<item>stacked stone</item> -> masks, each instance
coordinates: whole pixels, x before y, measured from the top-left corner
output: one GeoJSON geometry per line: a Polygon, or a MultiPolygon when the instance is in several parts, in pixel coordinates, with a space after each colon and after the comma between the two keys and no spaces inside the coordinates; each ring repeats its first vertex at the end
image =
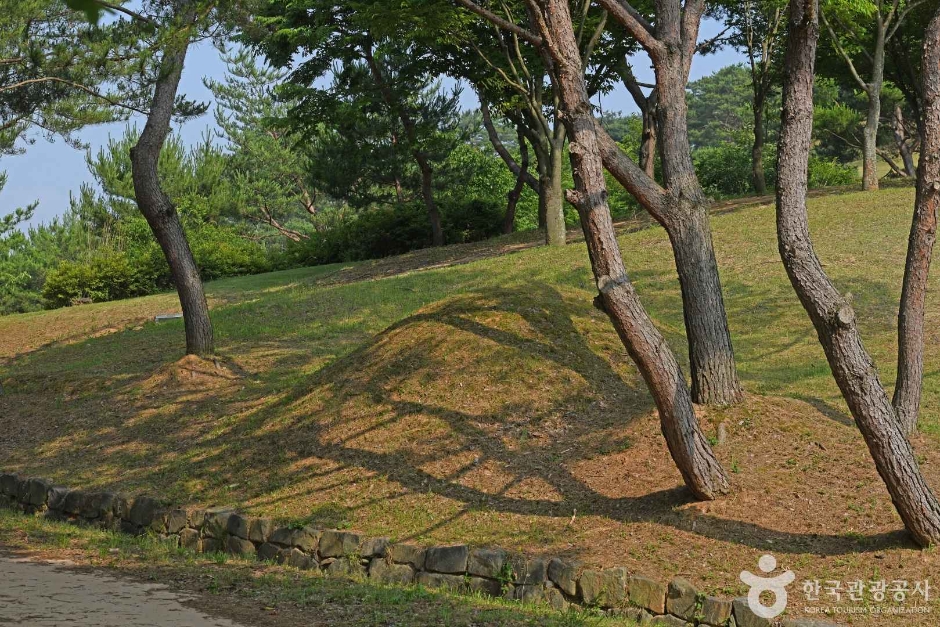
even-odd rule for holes
{"type": "MultiPolygon", "coordinates": [[[[527,602],[547,604],[561,611],[572,605],[598,608],[634,619],[638,624],[674,627],[772,627],[773,622],[753,615],[744,599],[727,600],[701,594],[685,579],[676,579],[666,585],[622,568],[590,569],[578,562],[556,558],[527,559],[498,548],[471,548],[463,544],[425,547],[339,530],[320,530],[307,526],[277,527],[268,519],[246,517],[229,509],[179,509],[147,496],[128,499],[113,493],[70,490],[40,479],[0,472],[0,504],[54,519],[76,522],[137,535],[154,534],[169,545],[203,553],[225,552],[233,555],[284,564],[301,569],[322,571],[326,575],[371,579],[381,583],[401,585],[419,584],[429,588],[445,588],[457,592],[474,592],[527,602]]],[[[783,620],[782,627],[826,627],[832,624],[809,620],[783,620]]]]}

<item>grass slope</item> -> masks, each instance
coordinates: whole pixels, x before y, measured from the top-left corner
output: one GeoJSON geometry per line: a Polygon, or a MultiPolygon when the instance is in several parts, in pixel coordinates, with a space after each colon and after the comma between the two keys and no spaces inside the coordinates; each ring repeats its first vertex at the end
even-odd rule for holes
{"type": "MultiPolygon", "coordinates": [[[[648,392],[605,316],[590,305],[595,291],[583,243],[560,249],[535,248],[529,235],[362,264],[319,267],[208,284],[219,348],[231,370],[182,360],[182,323],[145,323],[153,314],[174,309],[171,295],[0,319],[0,433],[0,466],[81,486],[163,494],[180,502],[238,506],[255,513],[423,541],[494,543],[535,553],[570,554],[600,565],[625,565],[664,579],[680,573],[712,593],[741,594],[738,573],[768,550],[803,579],[922,579],[940,570],[937,551],[917,551],[909,541],[839,395],[813,331],[788,282],[777,255],[771,205],[719,209],[712,221],[738,364],[750,398],[738,408],[702,411],[703,426],[712,436],[724,421],[730,436],[715,451],[732,476],[733,494],[713,503],[691,503],[662,441],[648,392]]],[[[893,379],[896,311],[914,191],[908,188],[814,198],[809,205],[813,236],[826,269],[842,290],[852,293],[865,340],[889,385],[893,379]]],[[[621,238],[626,264],[644,302],[674,349],[685,352],[680,296],[668,240],[661,228],[627,228],[621,238]]],[[[931,485],[940,487],[940,345],[937,300],[928,299],[924,410],[915,446],[931,485]]],[[[856,624],[882,624],[877,617],[855,618],[856,624]]]]}

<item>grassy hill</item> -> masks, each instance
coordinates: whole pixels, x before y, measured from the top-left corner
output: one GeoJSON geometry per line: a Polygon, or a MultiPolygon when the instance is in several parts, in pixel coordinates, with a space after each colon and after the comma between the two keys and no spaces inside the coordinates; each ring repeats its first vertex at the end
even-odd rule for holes
{"type": "MultiPolygon", "coordinates": [[[[583,244],[575,242],[561,250],[535,247],[532,234],[361,264],[335,265],[209,283],[221,366],[183,359],[182,321],[153,324],[151,316],[178,308],[173,294],[0,319],[0,468],[44,475],[71,485],[160,494],[184,503],[235,505],[255,513],[417,540],[494,543],[535,553],[570,554],[599,565],[625,565],[664,579],[680,573],[709,591],[740,594],[739,572],[768,550],[803,579],[921,579],[940,571],[938,552],[917,550],[907,537],[829,373],[825,358],[777,256],[772,205],[719,208],[711,221],[738,363],[749,397],[743,405],[725,410],[701,409],[702,425],[711,436],[724,421],[730,437],[715,450],[732,477],[733,494],[713,503],[691,503],[662,440],[649,393],[605,316],[590,305],[595,291],[583,244]]],[[[810,205],[811,228],[823,264],[841,289],[852,293],[864,336],[888,386],[894,378],[895,322],[914,190],[899,188],[814,198],[810,205]]],[[[679,355],[685,348],[678,284],[667,238],[660,227],[626,224],[620,240],[628,269],[645,304],[679,355]]],[[[929,481],[940,491],[940,345],[936,271],[928,301],[924,410],[915,446],[929,481]]],[[[881,624],[876,617],[861,617],[855,624],[881,624]]]]}

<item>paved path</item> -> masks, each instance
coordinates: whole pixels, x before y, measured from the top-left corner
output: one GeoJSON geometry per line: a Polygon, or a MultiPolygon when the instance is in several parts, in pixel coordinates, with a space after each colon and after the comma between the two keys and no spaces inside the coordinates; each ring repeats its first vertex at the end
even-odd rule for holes
{"type": "Polygon", "coordinates": [[[27,559],[0,557],[0,626],[14,625],[35,627],[58,626],[106,627],[241,627],[229,620],[209,616],[181,604],[188,598],[169,590],[163,585],[143,583],[115,578],[104,574],[75,571],[62,564],[38,562],[27,559]]]}

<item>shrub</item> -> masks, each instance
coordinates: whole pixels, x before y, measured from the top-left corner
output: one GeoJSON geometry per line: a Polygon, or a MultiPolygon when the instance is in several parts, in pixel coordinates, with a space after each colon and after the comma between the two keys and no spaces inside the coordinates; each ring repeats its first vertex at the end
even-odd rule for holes
{"type": "MultiPolygon", "coordinates": [[[[699,148],[693,152],[693,160],[698,178],[706,194],[716,198],[747,195],[755,193],[752,180],[751,153],[750,146],[734,143],[724,143],[716,146],[699,148]]],[[[772,187],[776,176],[775,167],[775,146],[765,146],[763,158],[765,180],[768,187],[772,187]]]]}
{"type": "Polygon", "coordinates": [[[473,199],[468,202],[454,202],[442,207],[442,224],[445,236],[445,241],[449,244],[470,242],[483,240],[496,235],[500,233],[505,211],[505,203],[501,204],[492,200],[473,199]]]}
{"type": "Polygon", "coordinates": [[[808,175],[809,173],[808,185],[810,189],[832,186],[844,186],[858,183],[860,179],[857,169],[852,166],[839,163],[835,158],[827,159],[814,155],[810,155],[808,175]]]}
{"type": "Polygon", "coordinates": [[[50,308],[70,305],[85,300],[98,302],[132,297],[152,293],[156,288],[152,281],[131,262],[126,253],[113,251],[98,254],[87,261],[73,262],[63,262],[46,276],[42,294],[45,305],[50,308]]]}
{"type": "MultiPolygon", "coordinates": [[[[292,264],[315,265],[387,257],[431,246],[430,226],[424,203],[417,201],[394,206],[373,208],[362,212],[344,222],[336,224],[328,230],[315,233],[307,240],[289,245],[287,256],[292,264]]],[[[448,244],[478,241],[500,233],[504,208],[494,201],[475,199],[466,202],[446,201],[439,204],[445,239],[448,244]]]]}

